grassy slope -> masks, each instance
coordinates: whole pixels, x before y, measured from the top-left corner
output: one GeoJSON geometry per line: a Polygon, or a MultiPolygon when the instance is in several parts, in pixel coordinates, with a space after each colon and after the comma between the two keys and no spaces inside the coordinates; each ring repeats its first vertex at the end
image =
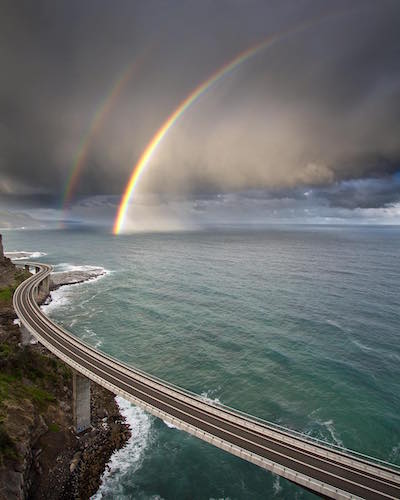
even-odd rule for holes
{"type": "MultiPolygon", "coordinates": [[[[12,323],[13,312],[12,307],[12,296],[15,289],[27,276],[26,272],[13,269],[9,265],[4,269],[0,269],[2,286],[0,290],[0,316],[1,320],[0,331],[0,463],[4,463],[4,460],[19,460],[16,446],[15,421],[9,421],[10,409],[20,409],[21,414],[33,409],[44,417],[50,405],[56,402],[58,393],[62,393],[64,386],[70,386],[71,372],[64,364],[49,356],[29,347],[22,347],[20,343],[19,328],[12,323]]],[[[58,428],[57,423],[51,423],[49,429],[58,428]]]]}

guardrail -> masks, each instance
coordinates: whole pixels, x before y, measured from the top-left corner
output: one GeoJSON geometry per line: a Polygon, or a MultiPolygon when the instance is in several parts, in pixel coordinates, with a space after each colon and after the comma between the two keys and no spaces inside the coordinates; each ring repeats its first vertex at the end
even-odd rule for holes
{"type": "MultiPolygon", "coordinates": [[[[316,445],[321,451],[326,450],[328,457],[330,452],[335,452],[335,459],[338,453],[342,458],[342,462],[352,466],[352,459],[356,458],[362,461],[372,462],[387,470],[386,478],[393,473],[397,474],[400,470],[400,466],[338,445],[333,443],[328,442],[255,416],[221,403],[215,402],[160,378],[149,374],[144,371],[129,365],[112,357],[105,353],[99,351],[71,334],[66,330],[43,315],[47,324],[60,332],[72,343],[88,351],[97,359],[105,358],[114,365],[131,375],[132,373],[159,387],[160,385],[164,389],[173,391],[175,398],[177,393],[182,396],[182,400],[189,399],[191,404],[207,405],[218,411],[224,412],[224,416],[229,415],[233,423],[237,419],[245,418],[249,428],[257,425],[257,429],[262,428],[269,434],[279,434],[279,438],[284,442],[291,443],[290,436],[296,439],[296,445],[298,446],[301,440],[304,444],[304,448],[310,450],[310,447],[306,445],[316,445]]],[[[37,277],[37,281],[33,285],[33,289],[37,288],[40,282],[51,273],[52,267],[41,263],[27,262],[31,267],[39,267],[42,269],[37,277]]],[[[18,262],[19,265],[24,267],[25,263],[18,262]]],[[[366,464],[366,468],[370,467],[370,464],[366,464]]],[[[41,314],[38,306],[36,306],[41,314]]]]}

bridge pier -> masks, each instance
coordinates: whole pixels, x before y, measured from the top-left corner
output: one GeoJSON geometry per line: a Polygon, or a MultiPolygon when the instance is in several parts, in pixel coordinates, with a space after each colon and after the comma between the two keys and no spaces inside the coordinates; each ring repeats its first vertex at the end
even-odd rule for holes
{"type": "Polygon", "coordinates": [[[91,427],[90,397],[90,379],[73,370],[73,418],[75,431],[78,433],[85,431],[91,427]]]}
{"type": "Polygon", "coordinates": [[[30,267],[29,264],[25,264],[24,266],[25,270],[29,272],[30,271],[30,267]]]}
{"type": "Polygon", "coordinates": [[[49,293],[50,289],[50,277],[48,276],[42,280],[39,284],[36,289],[36,293],[35,298],[38,303],[42,302],[45,300],[49,293]]]}
{"type": "Polygon", "coordinates": [[[48,276],[42,281],[41,286],[41,292],[47,297],[48,293],[49,295],[50,287],[50,277],[48,276]]]}

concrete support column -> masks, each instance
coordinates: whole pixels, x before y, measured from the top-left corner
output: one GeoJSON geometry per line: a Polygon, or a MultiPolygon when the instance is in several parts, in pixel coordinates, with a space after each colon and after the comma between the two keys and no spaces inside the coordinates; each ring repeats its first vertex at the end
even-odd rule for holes
{"type": "Polygon", "coordinates": [[[25,267],[25,270],[29,272],[30,271],[30,267],[29,264],[25,264],[24,269],[25,267]]]}
{"type": "Polygon", "coordinates": [[[84,431],[91,427],[90,402],[90,380],[77,372],[73,371],[73,413],[74,427],[76,432],[79,433],[84,431]]]}
{"type": "Polygon", "coordinates": [[[49,280],[49,276],[42,281],[42,282],[40,286],[40,291],[47,296],[49,293],[49,284],[50,284],[49,280]]]}

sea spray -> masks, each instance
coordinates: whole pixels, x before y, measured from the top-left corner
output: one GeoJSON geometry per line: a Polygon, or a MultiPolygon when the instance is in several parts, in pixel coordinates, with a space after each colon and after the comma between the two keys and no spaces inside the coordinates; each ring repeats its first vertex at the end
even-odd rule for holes
{"type": "Polygon", "coordinates": [[[120,397],[115,397],[121,413],[125,418],[131,429],[131,436],[125,447],[114,453],[102,478],[102,482],[99,491],[91,498],[97,500],[109,498],[122,498],[123,479],[126,474],[132,475],[141,466],[151,432],[152,417],[143,410],[120,397]]]}
{"type": "Polygon", "coordinates": [[[47,253],[36,251],[31,252],[29,251],[8,251],[10,252],[5,252],[5,256],[11,259],[12,260],[18,260],[35,259],[40,258],[47,255],[47,253]]]}
{"type": "MultiPolygon", "coordinates": [[[[328,441],[386,460],[399,461],[399,401],[396,397],[400,375],[399,325],[400,269],[400,228],[344,227],[285,227],[262,230],[233,230],[193,232],[182,234],[139,234],[117,238],[105,233],[76,230],[61,232],[48,231],[10,232],[7,241],[10,249],[41,249],[49,254],[42,259],[62,270],[58,263],[101,266],[114,271],[97,281],[63,288],[69,303],[52,310],[51,317],[81,339],[86,327],[97,334],[97,339],[87,337],[88,342],[102,341],[101,349],[109,355],[170,382],[249,413],[328,441]],[[371,349],[362,349],[353,339],[371,349]]],[[[274,496],[274,477],[267,472],[150,417],[152,424],[141,466],[118,476],[125,496],[109,493],[106,498],[153,500],[157,494],[165,498],[234,498],[238,500],[274,498],[315,498],[281,477],[282,491],[274,496]]]]}

